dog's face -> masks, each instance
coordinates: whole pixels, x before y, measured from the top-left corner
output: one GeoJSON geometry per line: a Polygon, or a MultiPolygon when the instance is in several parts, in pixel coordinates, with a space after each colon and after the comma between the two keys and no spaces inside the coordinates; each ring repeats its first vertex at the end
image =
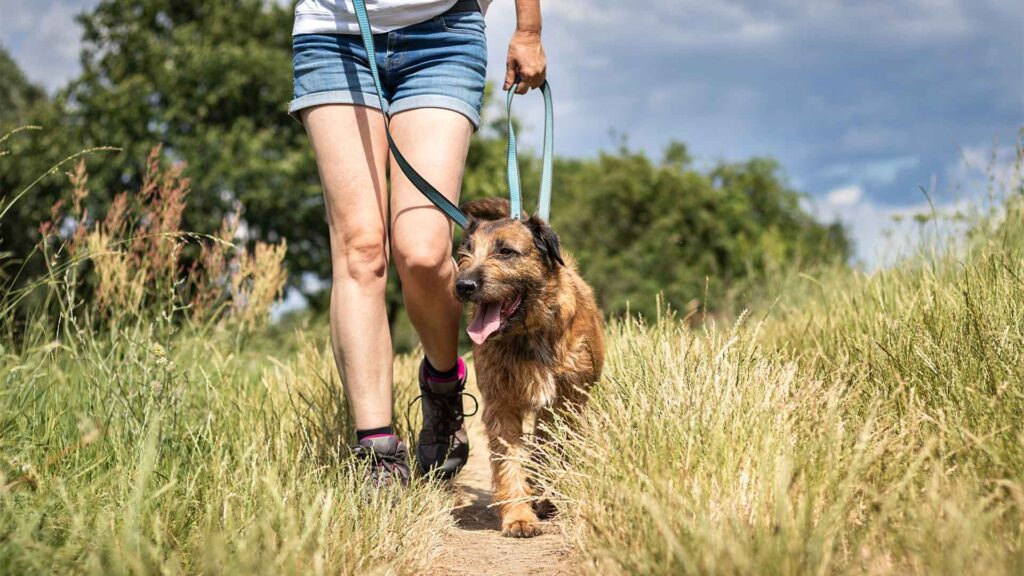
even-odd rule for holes
{"type": "Polygon", "coordinates": [[[457,253],[458,271],[455,283],[456,297],[462,302],[476,304],[476,314],[467,330],[475,344],[481,344],[495,334],[521,323],[530,298],[535,296],[564,263],[561,257],[558,237],[546,222],[536,217],[523,221],[506,218],[492,220],[473,220],[467,228],[457,253]]]}

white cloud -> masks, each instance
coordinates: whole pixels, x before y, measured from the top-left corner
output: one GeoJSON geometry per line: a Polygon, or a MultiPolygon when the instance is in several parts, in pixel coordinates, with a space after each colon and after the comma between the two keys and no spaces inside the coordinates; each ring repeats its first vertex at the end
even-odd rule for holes
{"type": "MultiPolygon", "coordinates": [[[[892,264],[900,257],[926,246],[946,244],[950,238],[963,233],[967,224],[951,216],[985,213],[991,208],[998,209],[1003,199],[1024,181],[1016,147],[980,144],[961,148],[961,159],[949,165],[941,179],[933,178],[926,197],[922,193],[920,201],[893,205],[880,203],[868,195],[868,191],[861,184],[848,184],[831,190],[818,202],[811,201],[807,206],[822,222],[840,221],[846,226],[855,244],[855,259],[871,268],[892,264]]],[[[892,166],[911,164],[909,160],[892,159],[888,164],[892,166]]]]}
{"type": "Polygon", "coordinates": [[[571,36],[599,37],[609,40],[628,37],[641,38],[645,41],[681,47],[716,46],[737,48],[771,42],[777,39],[782,31],[779,21],[759,17],[748,8],[736,2],[705,2],[694,0],[654,0],[645,3],[643,8],[638,10],[634,4],[608,0],[563,0],[544,4],[545,15],[558,23],[559,28],[573,32],[571,36]]]}
{"type": "Polygon", "coordinates": [[[823,177],[845,180],[853,180],[870,184],[875,184],[884,186],[892,184],[902,172],[918,167],[920,160],[914,156],[898,156],[853,163],[843,163],[830,166],[821,172],[823,177]]]}
{"type": "Polygon", "coordinates": [[[927,200],[907,205],[884,205],[862,195],[854,203],[821,202],[811,207],[821,221],[828,222],[838,221],[844,224],[854,244],[854,260],[871,269],[891,265],[902,257],[910,255],[924,246],[938,245],[943,246],[948,245],[948,239],[962,231],[962,225],[953,223],[948,217],[967,210],[970,204],[967,200],[945,202],[932,205],[927,200]]]}
{"type": "Polygon", "coordinates": [[[0,37],[28,78],[52,91],[60,87],[79,72],[78,56],[81,43],[81,30],[75,19],[78,14],[96,4],[98,0],[57,0],[26,2],[0,0],[0,14],[4,15],[0,20],[0,37]]]}
{"type": "Polygon", "coordinates": [[[947,176],[957,193],[976,197],[999,196],[1010,191],[1014,184],[1018,185],[1022,182],[1021,165],[1018,161],[1017,150],[1014,146],[985,145],[960,147],[961,159],[947,170],[947,176]]]}
{"type": "Polygon", "coordinates": [[[862,187],[858,185],[852,184],[833,189],[826,194],[826,202],[833,207],[851,206],[858,203],[864,195],[864,191],[862,187]]]}
{"type": "MultiPolygon", "coordinates": [[[[615,142],[608,135],[612,129],[628,135],[632,144],[656,154],[671,138],[686,141],[697,158],[742,159],[756,154],[777,157],[793,178],[816,194],[837,186],[846,192],[819,200],[841,217],[885,222],[907,205],[923,199],[910,182],[926,182],[932,173],[964,183],[962,187],[982,191],[986,185],[982,171],[949,167],[949,140],[976,142],[1020,123],[1022,84],[1018,40],[1023,10],[1019,0],[895,0],[888,2],[856,2],[649,0],[641,7],[615,0],[544,0],[545,41],[555,99],[557,152],[568,155],[591,155],[615,142]],[[885,205],[871,203],[884,197],[885,205]]],[[[77,72],[79,33],[72,16],[99,0],[0,0],[0,37],[32,79],[56,88],[77,72]]],[[[499,85],[504,76],[507,42],[516,25],[513,0],[494,1],[487,17],[489,44],[488,77],[499,85]]],[[[542,100],[533,94],[516,100],[515,111],[524,123],[524,147],[539,147],[542,100]]],[[[981,167],[987,164],[987,148],[965,149],[963,154],[981,167]]],[[[504,116],[500,105],[488,114],[489,121],[504,116]]]]}
{"type": "Polygon", "coordinates": [[[736,1],[708,2],[701,0],[648,0],[640,10],[634,4],[613,0],[560,0],[544,4],[545,15],[558,20],[565,29],[596,33],[606,40],[633,37],[656,43],[690,47],[720,47],[745,48],[774,45],[807,37],[826,38],[839,42],[867,43],[881,41],[905,45],[909,43],[936,44],[976,32],[980,27],[967,9],[971,4],[963,0],[904,0],[889,2],[808,2],[793,0],[777,0],[773,2],[748,2],[736,1]]]}

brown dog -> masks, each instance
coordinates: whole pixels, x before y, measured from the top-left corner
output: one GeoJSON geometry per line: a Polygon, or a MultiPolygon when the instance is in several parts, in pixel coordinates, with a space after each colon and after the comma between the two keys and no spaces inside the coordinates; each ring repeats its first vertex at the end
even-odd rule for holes
{"type": "Polygon", "coordinates": [[[455,288],[459,301],[474,303],[474,316],[467,330],[474,343],[474,361],[478,385],[484,400],[483,421],[489,434],[494,496],[500,507],[502,535],[528,538],[541,533],[532,501],[534,495],[521,461],[527,456],[524,450],[524,423],[530,428],[568,406],[585,403],[587,389],[600,378],[604,352],[602,319],[591,288],[580,278],[571,255],[562,255],[558,237],[544,220],[534,217],[522,221],[510,219],[508,201],[489,199],[466,203],[462,209],[472,218],[458,249],[458,271],[455,288]]]}

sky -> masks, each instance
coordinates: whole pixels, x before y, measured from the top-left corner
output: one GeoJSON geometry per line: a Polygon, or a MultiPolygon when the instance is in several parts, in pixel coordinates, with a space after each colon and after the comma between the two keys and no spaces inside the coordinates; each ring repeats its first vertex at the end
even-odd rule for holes
{"type": "MultiPolygon", "coordinates": [[[[922,187],[938,209],[953,209],[985,195],[985,169],[995,155],[996,173],[1006,178],[1020,127],[1024,127],[1024,3],[1019,0],[743,0],[648,0],[639,3],[604,0],[542,0],[545,44],[556,111],[556,153],[584,158],[617,147],[621,139],[657,158],[672,139],[686,143],[700,166],[764,155],[779,160],[791,185],[809,195],[807,206],[824,221],[841,220],[850,228],[856,247],[856,259],[869,267],[886,264],[913,235],[910,222],[893,223],[893,218],[931,209],[922,187]]],[[[79,33],[73,15],[95,4],[95,0],[0,0],[0,38],[30,79],[54,91],[78,72],[79,33]]],[[[488,13],[489,76],[499,84],[504,75],[505,51],[515,23],[513,0],[495,0],[488,13]]],[[[522,145],[539,147],[542,113],[539,95],[517,100],[516,109],[526,124],[522,145]]]]}

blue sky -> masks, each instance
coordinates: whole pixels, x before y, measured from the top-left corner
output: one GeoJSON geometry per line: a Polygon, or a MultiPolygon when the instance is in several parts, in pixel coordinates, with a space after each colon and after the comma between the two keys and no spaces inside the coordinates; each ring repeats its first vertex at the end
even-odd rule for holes
{"type": "MultiPolygon", "coordinates": [[[[1024,125],[1024,3],[1019,0],[704,1],[700,0],[647,0],[641,3],[604,0],[545,0],[545,36],[557,113],[557,152],[585,157],[617,145],[613,132],[627,135],[630,145],[658,156],[669,140],[685,141],[701,164],[767,154],[780,160],[794,186],[812,195],[811,207],[824,220],[843,219],[854,233],[858,259],[874,266],[893,253],[892,239],[907,236],[907,225],[890,225],[891,218],[921,210],[928,205],[919,187],[929,189],[940,206],[952,206],[982,194],[983,170],[994,150],[1004,177],[1018,129],[1024,125]]],[[[78,33],[73,14],[96,3],[92,0],[0,1],[0,37],[30,78],[54,90],[77,72],[78,33]]],[[[513,0],[495,0],[489,13],[490,75],[498,81],[503,75],[505,44],[514,26],[513,0]]],[[[516,103],[527,124],[526,145],[539,137],[539,97],[516,103]]]]}

